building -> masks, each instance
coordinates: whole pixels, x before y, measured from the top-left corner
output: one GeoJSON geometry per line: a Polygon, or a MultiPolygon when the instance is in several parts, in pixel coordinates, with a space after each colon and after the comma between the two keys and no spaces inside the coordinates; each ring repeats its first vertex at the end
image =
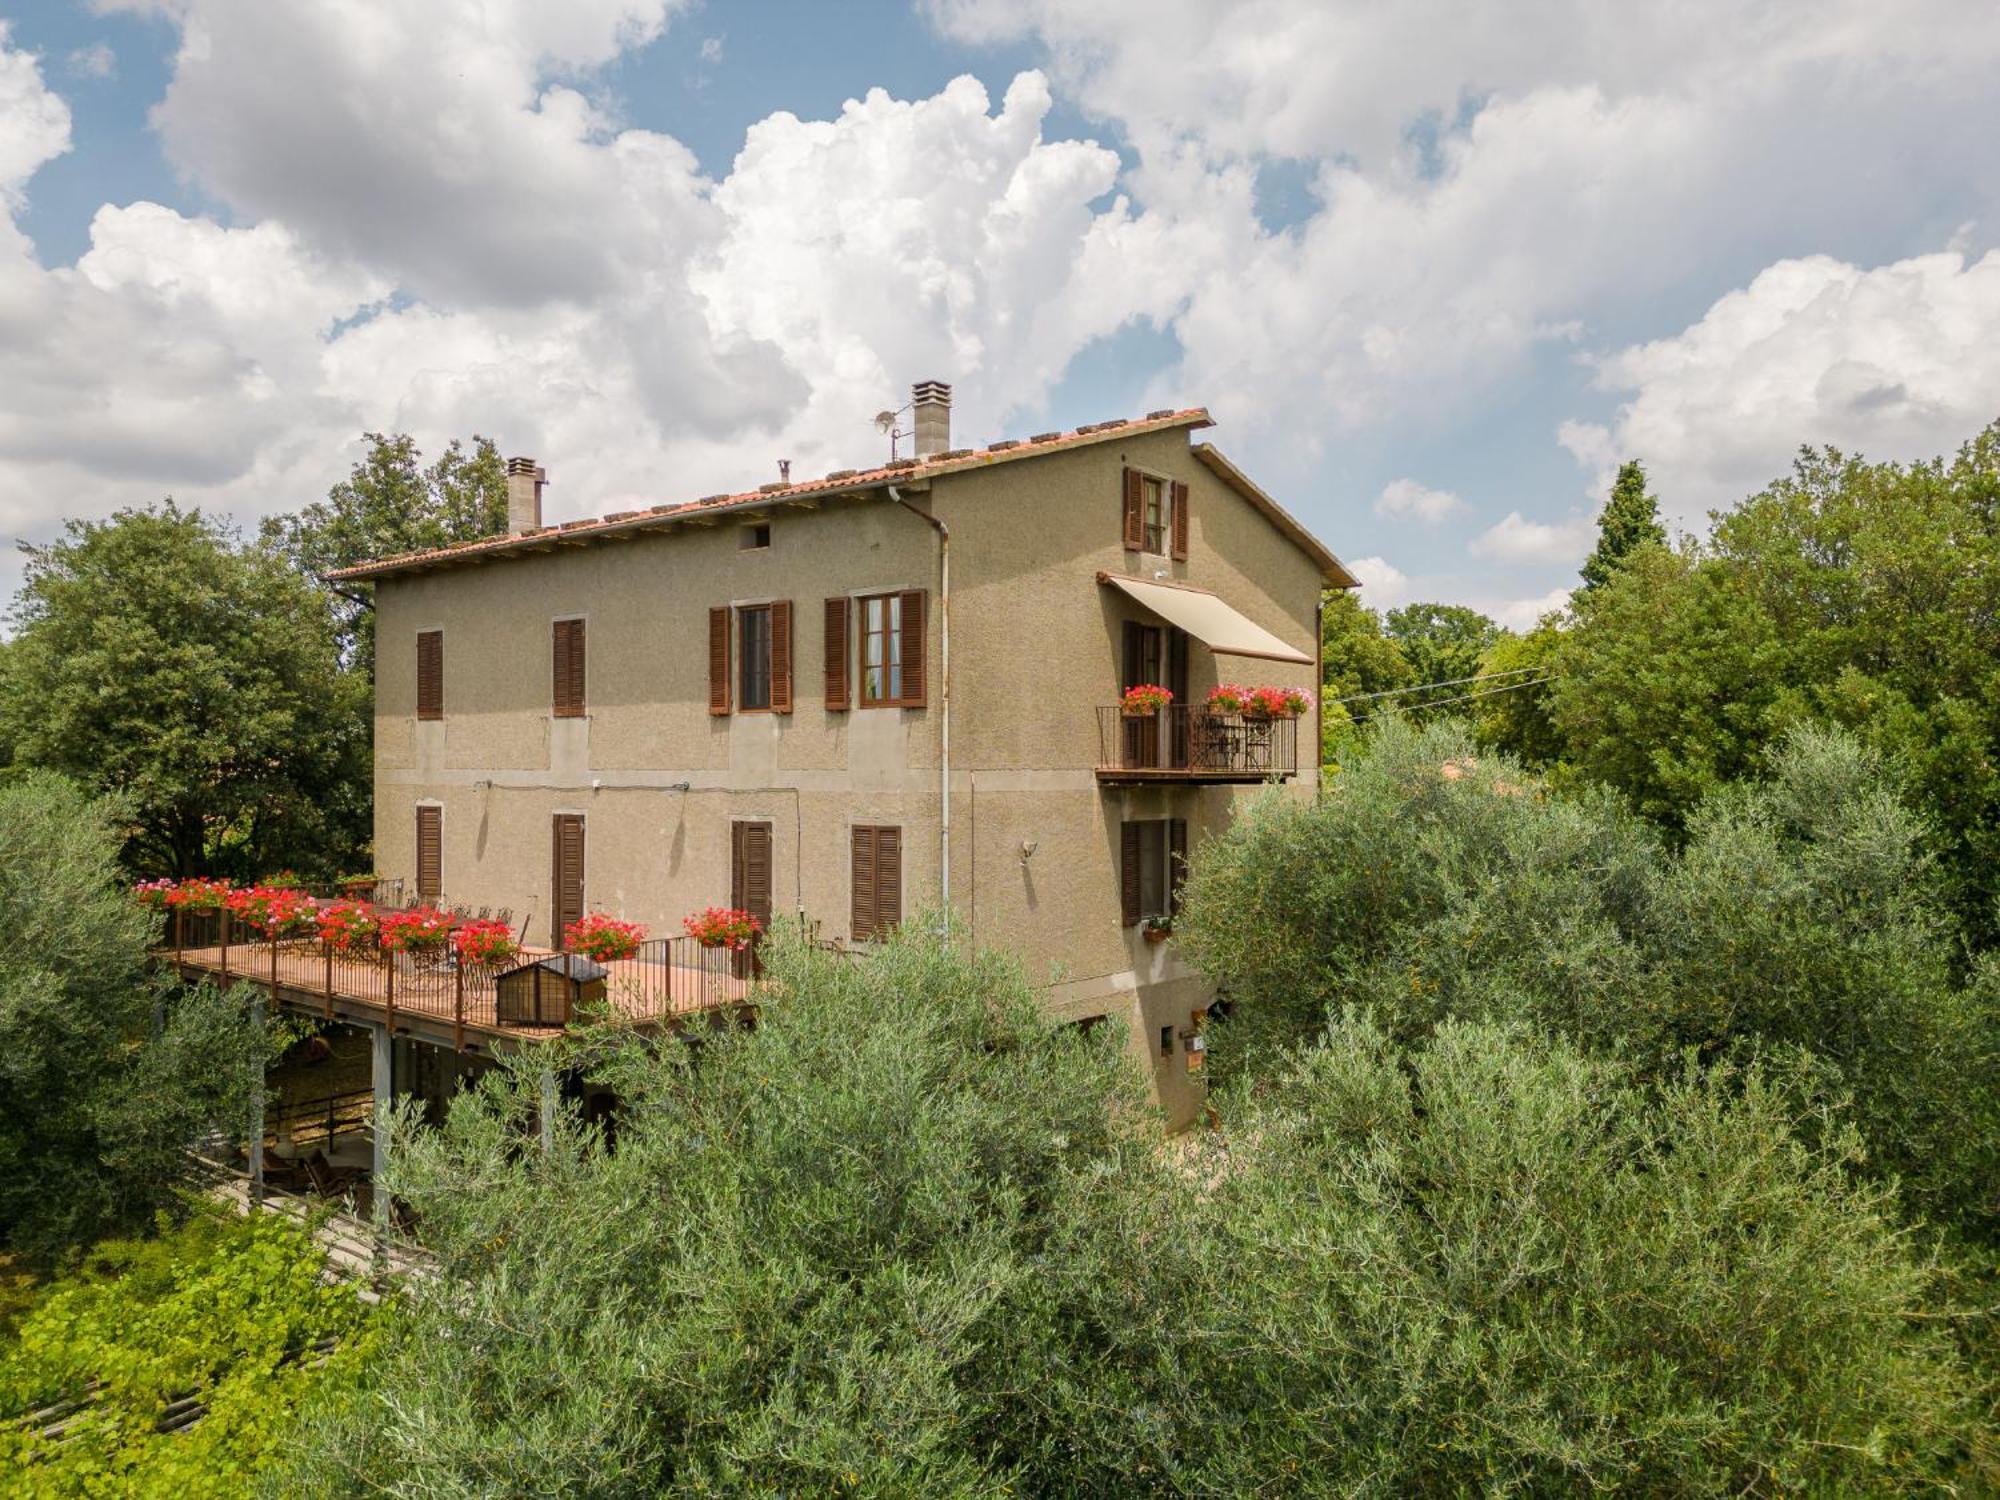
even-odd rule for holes
{"type": "Polygon", "coordinates": [[[1223,680],[1316,690],[1320,591],[1355,583],[1337,559],[1215,449],[1193,437],[1212,423],[1203,409],[1168,411],[970,450],[950,446],[950,387],[926,381],[914,391],[915,455],[880,467],[547,527],[540,517],[545,472],[529,459],[511,459],[508,535],[347,568],[336,579],[374,585],[376,606],[375,810],[378,870],[452,903],[510,908],[533,944],[556,945],[567,922],[593,908],[676,934],[686,913],[717,903],[809,918],[824,938],[865,945],[895,922],[949,906],[972,941],[1016,950],[1061,1019],[1121,1018],[1152,1069],[1169,1118],[1184,1122],[1199,1103],[1187,1046],[1210,991],[1146,919],[1171,919],[1176,862],[1271,781],[1308,798],[1317,784],[1318,713],[1273,724],[1206,712],[1208,691],[1223,680]],[[1142,681],[1172,688],[1173,707],[1144,719],[1121,713],[1121,690],[1142,681]]]}

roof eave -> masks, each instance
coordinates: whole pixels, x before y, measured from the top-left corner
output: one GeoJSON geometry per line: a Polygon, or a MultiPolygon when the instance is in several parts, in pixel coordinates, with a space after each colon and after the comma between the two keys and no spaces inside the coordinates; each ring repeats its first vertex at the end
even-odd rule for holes
{"type": "Polygon", "coordinates": [[[1194,456],[1242,495],[1296,545],[1317,563],[1326,582],[1341,589],[1359,588],[1360,582],[1342,562],[1301,523],[1238,468],[1211,443],[1195,443],[1190,446],[1194,456]]]}

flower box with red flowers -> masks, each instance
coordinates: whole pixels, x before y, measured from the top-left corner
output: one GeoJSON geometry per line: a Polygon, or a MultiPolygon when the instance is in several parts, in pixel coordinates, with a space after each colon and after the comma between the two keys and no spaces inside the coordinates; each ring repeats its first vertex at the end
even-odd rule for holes
{"type": "Polygon", "coordinates": [[[315,918],[314,903],[303,891],[287,887],[261,885],[229,891],[225,902],[234,917],[274,938],[304,935],[313,929],[315,918]]]}
{"type": "Polygon", "coordinates": [[[684,918],[684,929],[703,946],[709,948],[727,948],[739,951],[746,951],[762,933],[761,922],[748,911],[734,908],[710,907],[684,918]]]}
{"type": "Polygon", "coordinates": [[[379,920],[379,942],[385,950],[413,955],[433,955],[441,953],[449,942],[453,919],[447,913],[431,908],[416,908],[383,915],[379,920]]]}
{"type": "Polygon", "coordinates": [[[1285,719],[1296,718],[1310,706],[1312,697],[1301,689],[1261,686],[1249,691],[1241,711],[1245,717],[1262,720],[1285,719]]]}
{"type": "Polygon", "coordinates": [[[461,963],[469,967],[486,968],[495,967],[513,958],[520,951],[506,923],[488,919],[475,919],[463,923],[452,933],[452,943],[461,963]]]}
{"type": "Polygon", "coordinates": [[[347,900],[332,903],[318,913],[318,928],[322,940],[332,951],[345,955],[362,956],[372,952],[379,941],[379,925],[373,909],[361,901],[347,900]]]}
{"type": "Polygon", "coordinates": [[[170,877],[136,883],[132,889],[134,898],[143,906],[151,910],[162,910],[169,906],[176,884],[170,877]]]}
{"type": "Polygon", "coordinates": [[[590,913],[567,926],[564,933],[566,947],[600,962],[623,960],[632,957],[645,937],[646,929],[640,924],[620,921],[602,913],[590,913]]]}
{"type": "Polygon", "coordinates": [[[1209,713],[1219,715],[1237,715],[1243,712],[1251,695],[1250,690],[1237,684],[1221,683],[1211,690],[1206,699],[1206,707],[1209,713]]]}
{"type": "Polygon", "coordinates": [[[222,910],[226,904],[232,886],[228,880],[192,877],[178,883],[164,897],[169,907],[193,910],[222,910]]]}
{"type": "Polygon", "coordinates": [[[1174,698],[1170,689],[1156,684],[1140,684],[1127,689],[1122,698],[1123,713],[1129,717],[1145,717],[1153,715],[1169,706],[1174,698]]]}

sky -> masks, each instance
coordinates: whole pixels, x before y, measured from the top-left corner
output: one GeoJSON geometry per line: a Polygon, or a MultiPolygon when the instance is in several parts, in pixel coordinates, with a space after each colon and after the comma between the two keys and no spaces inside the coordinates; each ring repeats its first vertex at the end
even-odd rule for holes
{"type": "MultiPolygon", "coordinates": [[[[0,537],[46,543],[64,523],[171,496],[244,524],[320,499],[374,431],[410,431],[428,451],[476,433],[548,467],[553,521],[703,495],[886,457],[870,418],[925,377],[951,381],[960,445],[1195,403],[1212,410],[1212,439],[1348,562],[1374,606],[1443,599],[1525,627],[1572,585],[1615,465],[1643,460],[1670,524],[1687,529],[1784,473],[1801,443],[1911,460],[1949,452],[2000,413],[2000,7],[1987,0],[1509,0],[913,0],[563,0],[0,0],[0,537]]],[[[0,599],[19,587],[21,558],[0,554],[0,599]]]]}

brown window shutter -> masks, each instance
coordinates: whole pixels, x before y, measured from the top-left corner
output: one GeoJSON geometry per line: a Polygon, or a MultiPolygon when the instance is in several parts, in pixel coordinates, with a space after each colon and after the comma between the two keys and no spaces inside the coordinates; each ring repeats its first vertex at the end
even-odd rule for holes
{"type": "Polygon", "coordinates": [[[924,706],[926,702],[927,593],[919,589],[901,593],[900,616],[900,648],[903,692],[898,702],[905,706],[924,706]]]}
{"type": "Polygon", "coordinates": [[[568,924],[581,918],[584,913],[584,855],[585,819],[579,814],[555,814],[554,819],[551,928],[550,947],[560,949],[566,947],[564,934],[568,924]]]}
{"type": "Polygon", "coordinates": [[[1170,916],[1177,913],[1180,901],[1180,888],[1186,872],[1187,838],[1187,826],[1185,818],[1169,819],[1168,831],[1169,855],[1168,888],[1168,912],[1170,916]]]}
{"type": "Polygon", "coordinates": [[[1129,927],[1137,925],[1141,917],[1141,829],[1137,822],[1126,821],[1121,824],[1120,886],[1122,925],[1129,927]]]}
{"type": "Polygon", "coordinates": [[[770,604],[770,707],[774,712],[791,713],[793,708],[792,655],[792,608],[790,600],[778,600],[770,604]]]}
{"type": "Polygon", "coordinates": [[[1170,554],[1174,560],[1186,560],[1188,553],[1189,529],[1189,488],[1185,482],[1176,480],[1171,483],[1170,554]]]}
{"type": "Polygon", "coordinates": [[[586,696],[585,675],[585,622],[581,620],[561,620],[554,623],[552,641],[553,669],[552,713],[559,717],[579,717],[585,713],[586,696]]]}
{"type": "Polygon", "coordinates": [[[738,825],[742,829],[745,877],[741,906],[768,926],[772,916],[772,829],[769,823],[750,823],[738,825]]]}
{"type": "Polygon", "coordinates": [[[867,941],[873,939],[878,921],[876,902],[877,878],[875,831],[872,827],[856,826],[851,831],[851,867],[850,871],[851,901],[850,936],[854,941],[867,941]]]}
{"type": "Polygon", "coordinates": [[[443,718],[443,631],[424,631],[417,634],[417,717],[421,720],[437,720],[443,718]]]}
{"type": "Polygon", "coordinates": [[[852,653],[849,640],[850,602],[846,597],[826,599],[824,640],[825,662],[825,707],[831,710],[844,711],[850,708],[849,665],[852,653]]]}
{"type": "Polygon", "coordinates": [[[730,660],[731,610],[725,606],[712,608],[709,612],[709,689],[708,710],[711,715],[727,715],[730,711],[730,660]]]}
{"type": "Polygon", "coordinates": [[[1126,550],[1140,551],[1144,546],[1144,503],[1143,476],[1139,471],[1126,467],[1122,472],[1123,506],[1123,544],[1126,550]]]}
{"type": "Polygon", "coordinates": [[[900,827],[878,827],[876,831],[876,869],[877,891],[875,900],[878,930],[884,933],[901,922],[900,827]]]}
{"type": "Polygon", "coordinates": [[[441,807],[420,805],[417,809],[417,839],[416,872],[417,893],[420,899],[430,901],[437,899],[441,892],[441,807]]]}

